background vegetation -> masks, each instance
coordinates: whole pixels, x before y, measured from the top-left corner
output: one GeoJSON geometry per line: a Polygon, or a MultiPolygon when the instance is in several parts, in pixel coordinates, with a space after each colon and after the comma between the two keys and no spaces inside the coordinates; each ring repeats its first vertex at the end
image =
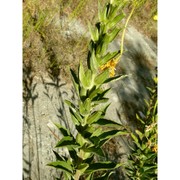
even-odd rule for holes
{"type": "MultiPolygon", "coordinates": [[[[87,21],[90,21],[93,25],[97,20],[97,7],[98,1],[90,0],[45,0],[47,1],[39,0],[24,0],[23,5],[23,60],[24,68],[31,67],[31,71],[33,75],[37,75],[51,71],[58,75],[59,75],[60,68],[63,73],[61,74],[68,79],[69,75],[67,72],[67,67],[74,67],[79,63],[79,59],[83,59],[86,58],[87,52],[87,46],[90,39],[87,38],[88,30],[88,25],[87,21]],[[76,19],[85,27],[84,31],[84,35],[77,38],[77,36],[71,35],[69,29],[74,28],[76,19]],[[71,26],[68,24],[71,23],[71,26]]],[[[149,37],[156,42],[157,40],[157,28],[156,23],[153,19],[153,17],[157,12],[157,0],[152,1],[150,0],[137,0],[138,7],[132,17],[129,24],[134,26],[141,32],[149,37]]],[[[133,2],[129,1],[123,11],[128,14],[130,12],[132,3],[133,2]]],[[[103,3],[107,2],[107,0],[99,0],[103,3]]]]}

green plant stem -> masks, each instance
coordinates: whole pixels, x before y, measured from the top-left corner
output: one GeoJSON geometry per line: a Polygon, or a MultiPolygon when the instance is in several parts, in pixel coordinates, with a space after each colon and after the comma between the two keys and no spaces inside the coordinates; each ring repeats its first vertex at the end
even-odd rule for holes
{"type": "Polygon", "coordinates": [[[136,7],[136,5],[133,5],[133,7],[125,23],[125,24],[122,34],[121,40],[120,53],[119,62],[123,53],[123,52],[124,48],[123,50],[124,44],[125,34],[127,27],[128,24],[130,19],[131,18],[134,11],[136,7]]]}

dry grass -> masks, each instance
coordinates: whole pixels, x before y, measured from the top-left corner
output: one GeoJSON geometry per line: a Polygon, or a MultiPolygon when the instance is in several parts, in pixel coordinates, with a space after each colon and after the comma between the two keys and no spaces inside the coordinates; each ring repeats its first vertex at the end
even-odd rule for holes
{"type": "MultiPolygon", "coordinates": [[[[76,67],[79,61],[86,58],[87,54],[89,39],[87,39],[86,34],[88,31],[87,25],[87,21],[94,23],[97,21],[97,1],[91,0],[45,0],[47,1],[39,0],[25,0],[23,4],[23,63],[27,66],[31,61],[32,69],[36,75],[49,72],[56,71],[58,76],[59,71],[63,72],[62,75],[67,78],[69,73],[68,68],[71,67],[76,67]],[[67,18],[69,22],[73,22],[74,19],[78,20],[85,28],[84,36],[80,36],[72,35],[68,36],[67,34],[70,29],[69,24],[66,22],[64,23],[59,20],[63,17],[67,18]]],[[[136,11],[130,22],[134,26],[140,31],[144,34],[156,41],[157,37],[157,29],[156,22],[153,21],[152,16],[156,13],[157,9],[157,0],[153,1],[149,0],[143,0],[143,2],[139,8],[136,11]]],[[[128,6],[125,10],[126,13],[129,13],[131,9],[131,6],[128,6]]],[[[108,1],[106,0],[101,0],[102,4],[108,1]]]]}

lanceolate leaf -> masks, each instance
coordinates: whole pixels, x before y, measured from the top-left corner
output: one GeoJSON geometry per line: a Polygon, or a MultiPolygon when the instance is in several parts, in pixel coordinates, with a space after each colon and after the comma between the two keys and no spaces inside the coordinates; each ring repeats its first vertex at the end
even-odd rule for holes
{"type": "Polygon", "coordinates": [[[126,16],[124,14],[121,14],[117,15],[112,21],[108,21],[110,22],[107,24],[108,29],[112,28],[116,26],[118,22],[119,22],[126,16]]]}
{"type": "Polygon", "coordinates": [[[117,76],[111,77],[104,81],[104,83],[108,83],[114,81],[122,79],[128,76],[129,75],[119,75],[117,76]]]}
{"type": "Polygon", "coordinates": [[[90,112],[91,108],[91,99],[89,98],[87,98],[84,103],[84,106],[88,113],[90,112]]]}
{"type": "Polygon", "coordinates": [[[98,105],[103,103],[107,103],[109,99],[110,98],[102,98],[96,101],[93,101],[93,105],[98,105]]]}
{"type": "Polygon", "coordinates": [[[77,110],[76,106],[70,101],[68,100],[63,101],[70,107],[75,110],[77,110]]]}
{"type": "Polygon", "coordinates": [[[139,137],[142,142],[143,135],[144,136],[139,130],[135,130],[136,134],[138,134],[139,137]]]}
{"type": "Polygon", "coordinates": [[[72,78],[72,81],[77,94],[79,94],[79,80],[76,75],[74,71],[71,69],[70,70],[72,78]]]}
{"type": "Polygon", "coordinates": [[[78,120],[74,123],[76,124],[77,124],[77,125],[83,121],[82,117],[81,116],[78,111],[76,111],[71,108],[69,108],[71,114],[75,119],[73,120],[78,120]]]}
{"type": "Polygon", "coordinates": [[[94,81],[96,85],[98,85],[102,84],[108,79],[109,75],[109,70],[107,69],[105,69],[102,73],[97,76],[94,81]]]}
{"type": "Polygon", "coordinates": [[[106,173],[100,177],[96,178],[93,179],[95,180],[108,180],[110,176],[115,172],[112,171],[110,171],[106,173]]]}
{"type": "Polygon", "coordinates": [[[97,86],[94,86],[89,93],[89,97],[91,100],[95,97],[96,97],[103,92],[102,88],[101,87],[97,88],[95,87],[97,86]]]}
{"type": "Polygon", "coordinates": [[[93,81],[92,77],[93,79],[92,72],[90,69],[86,69],[88,70],[85,72],[85,79],[83,80],[87,89],[90,89],[93,85],[93,81]]]}
{"type": "Polygon", "coordinates": [[[78,166],[78,170],[79,170],[82,175],[89,166],[89,164],[85,163],[83,163],[78,166]]]}
{"type": "Polygon", "coordinates": [[[100,144],[100,146],[104,144],[107,140],[109,140],[114,137],[117,136],[121,135],[125,135],[129,134],[125,131],[119,130],[109,130],[111,131],[107,131],[101,134],[98,138],[101,140],[99,144],[100,144]]]}
{"type": "Polygon", "coordinates": [[[71,134],[70,131],[61,125],[56,123],[54,123],[59,130],[60,130],[64,137],[65,136],[69,136],[71,134]]]}
{"type": "Polygon", "coordinates": [[[66,161],[67,159],[67,158],[60,155],[55,151],[52,152],[55,154],[56,158],[56,160],[61,161],[66,161]]]}
{"type": "Polygon", "coordinates": [[[100,1],[98,1],[98,17],[100,21],[103,21],[104,20],[102,12],[102,4],[101,6],[100,1]]]}
{"type": "Polygon", "coordinates": [[[73,169],[71,165],[67,162],[63,161],[55,161],[57,162],[52,162],[46,165],[51,166],[52,166],[56,168],[60,169],[64,171],[70,175],[72,175],[73,171],[73,169]]]}
{"type": "Polygon", "coordinates": [[[86,173],[96,172],[97,171],[108,170],[115,169],[122,165],[123,164],[118,164],[111,162],[107,161],[109,162],[102,162],[90,164],[86,171],[86,173]]]}
{"type": "Polygon", "coordinates": [[[91,39],[95,42],[97,42],[99,38],[98,28],[97,30],[96,26],[94,29],[91,25],[89,21],[88,24],[88,25],[91,36],[91,39]]]}
{"type": "Polygon", "coordinates": [[[65,136],[67,137],[64,137],[59,141],[55,147],[67,147],[69,149],[80,147],[80,145],[76,143],[75,139],[74,138],[70,136],[65,136]]]}
{"type": "Polygon", "coordinates": [[[139,141],[137,137],[132,133],[131,132],[131,136],[135,143],[138,147],[141,147],[141,144],[140,146],[139,141]]]}
{"type": "Polygon", "coordinates": [[[101,148],[98,148],[94,146],[93,147],[83,148],[84,152],[90,152],[94,154],[96,154],[100,156],[104,157],[104,153],[101,148]]]}
{"type": "Polygon", "coordinates": [[[114,51],[116,52],[110,52],[112,53],[108,52],[104,57],[103,56],[99,62],[99,64],[100,66],[105,64],[110,60],[112,59],[119,54],[119,51],[114,51]]]}
{"type": "Polygon", "coordinates": [[[121,29],[117,28],[114,28],[112,32],[110,34],[106,34],[105,38],[104,39],[105,42],[108,43],[112,42],[118,34],[121,29]]]}
{"type": "Polygon", "coordinates": [[[120,124],[110,120],[106,119],[100,119],[92,124],[96,125],[105,126],[111,127],[122,128],[124,129],[123,125],[120,124]]]}
{"type": "Polygon", "coordinates": [[[111,10],[109,14],[109,21],[111,22],[116,16],[118,10],[118,6],[113,6],[115,7],[111,8],[111,10]]]}
{"type": "Polygon", "coordinates": [[[87,70],[85,73],[84,68],[82,62],[80,62],[79,69],[79,78],[82,85],[85,89],[86,89],[90,88],[91,84],[92,76],[91,70],[87,70]],[[88,75],[88,79],[87,77],[88,75]]]}
{"type": "Polygon", "coordinates": [[[87,124],[93,124],[91,123],[95,122],[101,117],[102,113],[101,111],[97,111],[93,113],[87,120],[87,124]]]}
{"type": "Polygon", "coordinates": [[[92,70],[93,74],[96,74],[98,71],[99,66],[96,55],[95,54],[94,50],[93,48],[91,55],[91,57],[89,59],[90,63],[89,61],[88,63],[90,67],[88,67],[92,70]]]}

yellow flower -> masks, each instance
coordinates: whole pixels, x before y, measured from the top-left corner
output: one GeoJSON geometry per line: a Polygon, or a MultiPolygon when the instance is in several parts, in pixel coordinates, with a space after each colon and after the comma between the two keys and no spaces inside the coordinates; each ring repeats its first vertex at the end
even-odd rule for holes
{"type": "Polygon", "coordinates": [[[109,61],[106,63],[107,64],[101,66],[100,69],[102,71],[108,68],[110,73],[110,77],[113,77],[115,74],[115,68],[118,62],[119,61],[113,59],[109,61]]]}
{"type": "Polygon", "coordinates": [[[158,15],[157,14],[153,16],[153,20],[157,21],[158,19],[158,15]]]}
{"type": "Polygon", "coordinates": [[[158,148],[157,145],[155,145],[152,147],[152,151],[156,153],[157,153],[158,148]]]}

